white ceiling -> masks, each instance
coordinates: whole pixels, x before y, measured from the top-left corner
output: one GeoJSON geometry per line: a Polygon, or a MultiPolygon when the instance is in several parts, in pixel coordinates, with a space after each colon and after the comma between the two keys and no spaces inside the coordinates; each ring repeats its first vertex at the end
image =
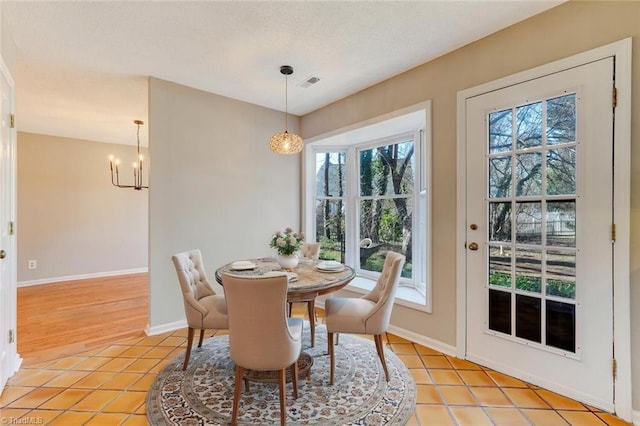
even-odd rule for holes
{"type": "MultiPolygon", "coordinates": [[[[288,112],[298,115],[305,114],[557,5],[565,0],[501,1],[265,1],[97,1],[3,1],[1,7],[17,44],[16,97],[18,130],[112,143],[135,144],[135,119],[147,120],[147,77],[152,76],[274,109],[284,110],[284,78],[279,71],[280,65],[294,66],[294,74],[289,77],[288,112]],[[307,89],[296,86],[312,75],[321,80],[307,89]]],[[[146,145],[145,125],[141,130],[141,142],[146,145]]]]}

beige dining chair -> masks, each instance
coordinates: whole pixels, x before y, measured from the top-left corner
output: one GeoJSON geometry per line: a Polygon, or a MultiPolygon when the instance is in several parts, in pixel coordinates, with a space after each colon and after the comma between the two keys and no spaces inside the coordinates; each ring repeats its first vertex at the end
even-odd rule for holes
{"type": "Polygon", "coordinates": [[[188,364],[195,330],[200,329],[198,348],[202,347],[205,329],[221,330],[228,329],[228,320],[224,295],[216,295],[209,282],[203,265],[201,251],[196,249],[176,254],[172,258],[175,267],[182,293],[188,329],[187,346],[183,367],[185,371],[188,364]]]}
{"type": "Polygon", "coordinates": [[[316,260],[316,262],[319,258],[320,250],[320,243],[303,243],[300,249],[300,254],[303,259],[316,260]]]}
{"type": "MultiPolygon", "coordinates": [[[[320,243],[304,243],[301,247],[300,251],[300,255],[302,259],[312,260],[316,261],[319,260],[320,248],[320,243]]],[[[306,299],[297,300],[288,302],[288,312],[290,317],[292,314],[293,303],[306,303],[308,314],[310,319],[313,314],[316,322],[317,320],[314,304],[315,300],[315,295],[312,300],[306,299]]],[[[314,339],[312,339],[312,346],[314,346],[314,339]]]]}
{"type": "Polygon", "coordinates": [[[222,273],[222,279],[229,319],[229,334],[230,356],[236,367],[234,397],[231,425],[237,425],[239,401],[245,370],[264,371],[278,371],[281,426],[286,423],[286,396],[285,392],[286,380],[286,369],[291,368],[294,400],[298,398],[298,372],[297,361],[301,353],[303,320],[299,318],[288,318],[285,313],[288,282],[286,274],[265,277],[255,276],[241,276],[222,273]]]}
{"type": "Polygon", "coordinates": [[[390,379],[384,356],[384,348],[382,342],[382,334],[386,332],[389,323],[396,291],[406,256],[388,250],[382,271],[374,288],[367,294],[359,298],[330,297],[325,302],[325,322],[328,335],[328,350],[330,358],[330,384],[334,383],[335,359],[333,338],[335,333],[369,334],[374,336],[377,353],[380,359],[387,381],[390,379]]]}

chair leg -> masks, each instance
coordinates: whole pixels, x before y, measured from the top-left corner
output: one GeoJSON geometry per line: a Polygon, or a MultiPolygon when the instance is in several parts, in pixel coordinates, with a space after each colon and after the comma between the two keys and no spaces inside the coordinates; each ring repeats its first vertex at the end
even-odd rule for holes
{"type": "Polygon", "coordinates": [[[292,302],[288,302],[288,317],[291,317],[292,315],[292,308],[293,304],[292,302]]]}
{"type": "Polygon", "coordinates": [[[308,300],[307,305],[308,313],[310,326],[311,336],[311,347],[315,347],[315,300],[313,299],[309,301],[308,300]]]}
{"type": "Polygon", "coordinates": [[[244,373],[244,368],[240,366],[236,366],[235,377],[235,381],[234,396],[232,416],[231,425],[233,426],[237,425],[237,420],[239,404],[239,400],[241,391],[242,381],[244,373]]]}
{"type": "Polygon", "coordinates": [[[339,345],[339,335],[341,334],[337,333],[336,334],[336,343],[334,344],[339,345]]]}
{"type": "Polygon", "coordinates": [[[188,327],[187,347],[186,351],[185,358],[182,371],[185,371],[187,367],[190,356],[191,348],[194,335],[194,329],[190,327],[188,327]]]}
{"type": "Polygon", "coordinates": [[[335,367],[334,350],[333,337],[333,333],[329,332],[328,332],[327,336],[328,342],[328,349],[330,360],[330,385],[333,385],[334,381],[334,373],[335,367]]]}
{"type": "Polygon", "coordinates": [[[298,399],[298,369],[297,360],[293,363],[291,367],[292,378],[293,392],[294,399],[298,399]]]}
{"type": "Polygon", "coordinates": [[[206,330],[202,329],[200,330],[200,334],[198,348],[201,348],[202,346],[205,331],[206,330]]]}
{"type": "Polygon", "coordinates": [[[279,391],[280,403],[280,416],[281,420],[280,424],[283,426],[286,424],[286,411],[285,413],[286,399],[285,389],[286,381],[286,369],[280,369],[278,372],[279,391]]]}
{"type": "Polygon", "coordinates": [[[387,383],[389,380],[389,375],[385,359],[384,352],[384,347],[382,341],[382,336],[381,334],[379,335],[375,335],[374,338],[377,352],[384,370],[385,376],[387,383]]]}

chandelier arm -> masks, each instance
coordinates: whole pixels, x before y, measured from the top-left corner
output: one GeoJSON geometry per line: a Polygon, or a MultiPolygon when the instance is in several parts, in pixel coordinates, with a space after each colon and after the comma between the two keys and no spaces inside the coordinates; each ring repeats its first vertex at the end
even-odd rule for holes
{"type": "Polygon", "coordinates": [[[132,188],[136,190],[147,189],[150,187],[148,186],[129,185],[123,185],[117,184],[119,185],[113,185],[119,188],[132,188]]]}

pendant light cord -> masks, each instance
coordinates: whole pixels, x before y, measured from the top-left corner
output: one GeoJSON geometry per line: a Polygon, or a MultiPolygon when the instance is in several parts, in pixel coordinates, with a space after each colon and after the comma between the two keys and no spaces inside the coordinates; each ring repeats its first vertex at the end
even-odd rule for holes
{"type": "Polygon", "coordinates": [[[285,74],[285,132],[288,132],[288,124],[287,120],[288,112],[288,76],[289,75],[285,74]]]}

